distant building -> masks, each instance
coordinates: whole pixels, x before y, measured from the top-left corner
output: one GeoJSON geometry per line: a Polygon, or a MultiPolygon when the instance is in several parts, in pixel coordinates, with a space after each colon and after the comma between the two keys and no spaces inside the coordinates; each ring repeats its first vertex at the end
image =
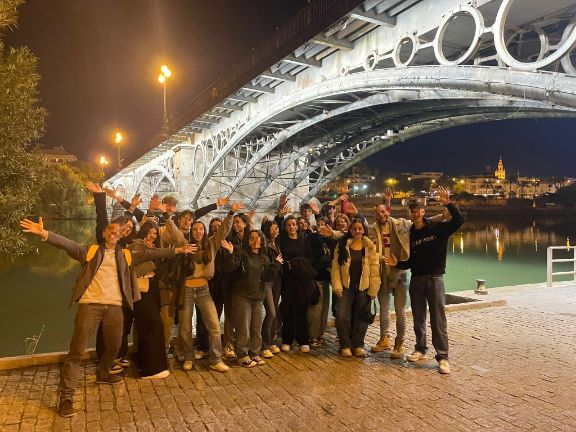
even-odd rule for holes
{"type": "Polygon", "coordinates": [[[351,193],[365,194],[369,192],[375,179],[374,173],[366,167],[362,165],[358,165],[352,167],[348,172],[339,178],[328,183],[323,188],[323,192],[333,191],[337,191],[346,186],[349,188],[351,193]]]}
{"type": "Polygon", "coordinates": [[[505,180],[506,176],[505,171],[503,164],[502,157],[500,157],[498,164],[497,169],[494,173],[494,175],[497,179],[504,180],[505,180]]]}
{"type": "Polygon", "coordinates": [[[443,176],[445,174],[442,172],[422,172],[418,174],[412,174],[411,176],[412,180],[425,179],[432,179],[437,180],[443,176]]]}
{"type": "Polygon", "coordinates": [[[77,161],[77,157],[64,149],[63,146],[56,146],[56,147],[45,149],[41,149],[40,152],[49,162],[54,163],[67,163],[77,161]]]}

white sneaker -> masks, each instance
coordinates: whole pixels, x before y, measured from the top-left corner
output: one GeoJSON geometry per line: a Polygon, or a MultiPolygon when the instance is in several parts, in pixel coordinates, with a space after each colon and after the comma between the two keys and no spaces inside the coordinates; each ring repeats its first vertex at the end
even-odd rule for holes
{"type": "Polygon", "coordinates": [[[237,360],[238,364],[243,367],[250,368],[257,366],[257,362],[251,359],[247,356],[243,357],[242,357],[237,360]]]}
{"type": "Polygon", "coordinates": [[[188,361],[184,361],[183,366],[182,364],[182,369],[185,371],[189,371],[193,369],[193,361],[189,360],[188,361]]]}
{"type": "Polygon", "coordinates": [[[169,370],[164,370],[154,375],[142,377],[142,379],[152,380],[155,379],[162,379],[168,377],[170,373],[169,370]]]}
{"type": "Polygon", "coordinates": [[[283,344],[281,350],[284,352],[290,352],[291,349],[291,345],[287,344],[283,344]]]}
{"type": "Polygon", "coordinates": [[[450,366],[448,360],[446,359],[440,359],[438,369],[439,373],[444,374],[450,374],[451,372],[450,366]]]}
{"type": "Polygon", "coordinates": [[[350,348],[342,348],[340,352],[340,355],[343,357],[352,357],[352,352],[350,348]]]}
{"type": "Polygon", "coordinates": [[[200,360],[206,357],[207,353],[205,351],[201,350],[196,350],[195,353],[195,358],[196,360],[200,360]]]}
{"type": "Polygon", "coordinates": [[[261,353],[262,357],[266,359],[270,359],[274,357],[274,354],[270,351],[272,350],[263,350],[261,353]]]}
{"type": "Polygon", "coordinates": [[[119,361],[120,360],[115,360],[115,361],[113,364],[109,373],[113,375],[122,373],[124,369],[121,365],[119,361]]]}
{"type": "Polygon", "coordinates": [[[224,357],[227,359],[236,359],[236,354],[234,350],[230,347],[226,346],[224,349],[224,357]]]}
{"type": "Polygon", "coordinates": [[[300,352],[303,353],[309,353],[310,351],[310,346],[308,345],[301,345],[300,348],[300,352]]]}
{"type": "Polygon", "coordinates": [[[210,369],[220,372],[227,372],[229,369],[229,367],[222,362],[220,362],[213,365],[210,365],[210,369]]]}
{"type": "Polygon", "coordinates": [[[281,350],[279,349],[277,345],[273,345],[270,348],[270,352],[271,350],[272,354],[277,354],[281,352],[281,350]]]}
{"type": "Polygon", "coordinates": [[[427,358],[425,354],[419,351],[415,351],[406,357],[406,359],[411,362],[416,362],[421,360],[425,360],[427,358]]]}

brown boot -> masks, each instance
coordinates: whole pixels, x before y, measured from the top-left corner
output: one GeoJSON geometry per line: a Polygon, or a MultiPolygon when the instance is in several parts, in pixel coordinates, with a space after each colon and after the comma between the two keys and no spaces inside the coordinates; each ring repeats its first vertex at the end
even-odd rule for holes
{"type": "Polygon", "coordinates": [[[390,358],[394,359],[398,359],[402,358],[404,351],[403,342],[403,338],[397,337],[396,336],[395,341],[394,348],[390,356],[390,358]]]}
{"type": "Polygon", "coordinates": [[[390,338],[387,336],[385,336],[379,340],[376,345],[371,348],[372,353],[377,353],[385,350],[389,350],[392,348],[392,344],[390,338]]]}

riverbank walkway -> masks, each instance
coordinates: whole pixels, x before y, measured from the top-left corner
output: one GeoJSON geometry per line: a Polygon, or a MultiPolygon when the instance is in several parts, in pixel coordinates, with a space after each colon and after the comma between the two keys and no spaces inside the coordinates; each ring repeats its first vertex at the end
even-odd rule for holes
{"type": "MultiPolygon", "coordinates": [[[[196,362],[193,372],[184,372],[173,363],[170,378],[153,382],[136,379],[131,369],[123,384],[113,387],[95,384],[95,367],[93,362],[86,362],[81,373],[76,401],[77,415],[70,419],[59,418],[55,412],[59,371],[59,365],[41,366],[0,372],[0,431],[102,430],[107,431],[225,431],[344,431],[429,430],[445,431],[476,430],[504,431],[552,430],[575,431],[576,420],[576,285],[547,288],[542,284],[490,290],[489,299],[507,299],[507,306],[452,312],[448,314],[452,375],[444,376],[439,374],[431,351],[428,363],[415,364],[391,360],[388,353],[370,354],[364,359],[339,357],[333,328],[329,332],[327,345],[308,354],[279,354],[264,366],[248,369],[235,366],[226,374],[209,371],[203,361],[196,362]]],[[[377,324],[369,328],[367,344],[373,344],[378,338],[377,324]]],[[[410,319],[408,337],[409,349],[414,345],[410,319]]]]}

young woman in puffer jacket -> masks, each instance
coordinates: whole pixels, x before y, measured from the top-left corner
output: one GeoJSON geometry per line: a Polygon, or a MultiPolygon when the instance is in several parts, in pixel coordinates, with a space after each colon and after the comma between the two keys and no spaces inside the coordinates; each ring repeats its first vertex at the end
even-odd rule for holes
{"type": "Polygon", "coordinates": [[[338,298],[338,306],[336,316],[336,323],[342,356],[347,357],[354,355],[358,357],[365,357],[364,341],[369,323],[364,317],[366,311],[370,306],[371,300],[377,296],[380,286],[380,274],[379,257],[374,244],[365,234],[365,228],[361,219],[352,219],[348,233],[339,242],[334,252],[331,270],[331,280],[333,291],[338,298]]]}

